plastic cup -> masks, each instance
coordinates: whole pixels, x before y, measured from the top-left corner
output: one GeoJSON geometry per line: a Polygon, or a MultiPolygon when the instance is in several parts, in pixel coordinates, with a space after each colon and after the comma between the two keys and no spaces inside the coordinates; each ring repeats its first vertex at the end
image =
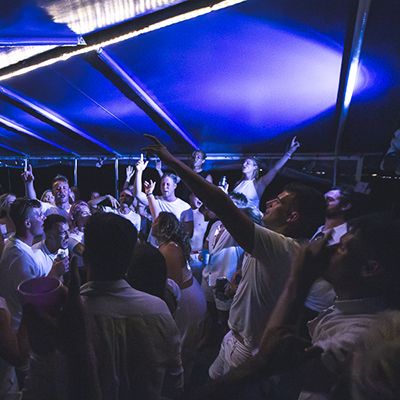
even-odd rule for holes
{"type": "Polygon", "coordinates": [[[22,300],[22,303],[28,303],[33,305],[42,311],[49,313],[56,313],[64,303],[66,295],[66,291],[61,281],[52,277],[40,277],[38,278],[28,279],[19,284],[17,290],[22,300]]]}

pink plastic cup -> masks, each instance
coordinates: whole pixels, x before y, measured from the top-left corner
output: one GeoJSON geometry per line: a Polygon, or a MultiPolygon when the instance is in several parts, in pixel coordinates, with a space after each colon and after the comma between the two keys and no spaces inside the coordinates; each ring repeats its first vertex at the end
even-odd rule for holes
{"type": "Polygon", "coordinates": [[[17,290],[22,298],[22,302],[31,304],[43,311],[49,313],[56,313],[64,303],[66,295],[66,291],[61,281],[52,277],[40,277],[38,278],[28,279],[19,284],[17,290]]]}

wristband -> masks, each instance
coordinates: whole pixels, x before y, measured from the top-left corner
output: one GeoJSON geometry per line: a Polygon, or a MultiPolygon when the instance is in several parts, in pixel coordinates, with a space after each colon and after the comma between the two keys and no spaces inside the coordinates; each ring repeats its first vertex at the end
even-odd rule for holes
{"type": "Polygon", "coordinates": [[[146,194],[147,198],[148,197],[153,195],[152,191],[151,193],[146,194]]]}

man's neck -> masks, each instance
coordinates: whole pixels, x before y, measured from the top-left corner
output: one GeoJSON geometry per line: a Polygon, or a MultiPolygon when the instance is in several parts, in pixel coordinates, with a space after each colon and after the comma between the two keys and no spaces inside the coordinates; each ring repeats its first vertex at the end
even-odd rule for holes
{"type": "Polygon", "coordinates": [[[201,173],[203,170],[203,168],[201,167],[193,167],[193,171],[197,173],[201,173]]]}
{"type": "Polygon", "coordinates": [[[68,210],[69,206],[69,202],[67,201],[65,202],[56,202],[56,206],[64,210],[68,210]]]}
{"type": "Polygon", "coordinates": [[[28,232],[27,233],[21,234],[15,234],[15,238],[18,239],[26,244],[31,247],[33,243],[34,238],[35,237],[28,232]]]}
{"type": "Polygon", "coordinates": [[[51,254],[56,254],[58,250],[58,248],[52,248],[50,244],[50,247],[49,245],[46,240],[44,243],[46,247],[51,254]]]}
{"type": "Polygon", "coordinates": [[[176,200],[177,199],[174,193],[173,195],[165,196],[163,196],[163,200],[167,202],[172,202],[176,200]]]}
{"type": "Polygon", "coordinates": [[[328,230],[343,224],[346,222],[344,218],[345,217],[341,217],[331,218],[326,217],[324,226],[324,230],[328,230]]]}

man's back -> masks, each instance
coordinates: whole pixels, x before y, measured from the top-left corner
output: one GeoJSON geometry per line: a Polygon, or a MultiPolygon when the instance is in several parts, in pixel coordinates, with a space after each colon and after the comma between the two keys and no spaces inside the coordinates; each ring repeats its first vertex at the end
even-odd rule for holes
{"type": "Polygon", "coordinates": [[[89,316],[90,324],[97,360],[99,379],[104,398],[109,400],[118,399],[159,399],[162,392],[172,397],[183,389],[183,373],[180,356],[180,337],[175,323],[165,303],[160,299],[134,289],[124,280],[101,282],[89,282],[80,289],[89,316]]]}

